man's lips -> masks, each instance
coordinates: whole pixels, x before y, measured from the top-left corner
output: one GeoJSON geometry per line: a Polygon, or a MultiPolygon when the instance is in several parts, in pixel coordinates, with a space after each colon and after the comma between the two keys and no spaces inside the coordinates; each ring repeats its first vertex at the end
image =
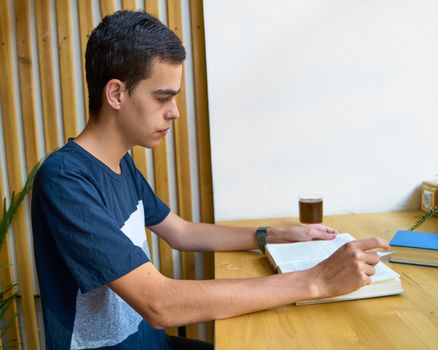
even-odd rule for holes
{"type": "Polygon", "coordinates": [[[166,136],[168,132],[169,128],[165,128],[167,129],[160,130],[158,131],[162,136],[166,136]]]}

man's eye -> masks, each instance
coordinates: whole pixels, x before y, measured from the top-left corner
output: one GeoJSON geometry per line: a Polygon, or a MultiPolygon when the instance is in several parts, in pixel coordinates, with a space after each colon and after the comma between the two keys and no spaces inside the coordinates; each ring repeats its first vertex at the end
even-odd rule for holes
{"type": "Polygon", "coordinates": [[[157,99],[160,103],[164,103],[168,101],[170,98],[171,97],[168,96],[164,97],[158,97],[157,99]]]}

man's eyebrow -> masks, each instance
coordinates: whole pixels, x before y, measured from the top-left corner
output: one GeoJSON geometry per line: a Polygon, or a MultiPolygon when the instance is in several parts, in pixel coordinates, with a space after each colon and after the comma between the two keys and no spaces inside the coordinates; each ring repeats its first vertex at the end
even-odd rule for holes
{"type": "Polygon", "coordinates": [[[171,89],[159,89],[152,92],[155,94],[162,94],[175,96],[176,95],[181,91],[181,87],[178,91],[171,89]]]}

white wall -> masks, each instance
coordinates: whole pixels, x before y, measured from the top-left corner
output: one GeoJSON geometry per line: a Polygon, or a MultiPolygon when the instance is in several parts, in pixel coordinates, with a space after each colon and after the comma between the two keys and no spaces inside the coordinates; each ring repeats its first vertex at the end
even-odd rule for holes
{"type": "Polygon", "coordinates": [[[325,214],[415,209],[419,207],[418,187],[422,180],[433,178],[438,172],[438,1],[432,0],[279,0],[268,2],[260,0],[222,1],[204,0],[206,34],[215,211],[216,220],[297,216],[297,198],[302,192],[323,194],[325,214]]]}

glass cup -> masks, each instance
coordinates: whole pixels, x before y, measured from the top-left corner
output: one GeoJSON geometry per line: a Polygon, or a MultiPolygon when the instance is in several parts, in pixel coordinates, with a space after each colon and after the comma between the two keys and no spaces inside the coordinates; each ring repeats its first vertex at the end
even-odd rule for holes
{"type": "Polygon", "coordinates": [[[299,217],[300,223],[309,224],[322,223],[323,219],[323,200],[322,196],[318,195],[305,195],[299,197],[299,217]]]}

